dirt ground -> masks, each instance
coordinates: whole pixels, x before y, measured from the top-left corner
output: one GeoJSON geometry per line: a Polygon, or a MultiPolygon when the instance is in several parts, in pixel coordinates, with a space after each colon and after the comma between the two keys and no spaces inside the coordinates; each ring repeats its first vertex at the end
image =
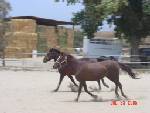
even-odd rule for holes
{"type": "MultiPolygon", "coordinates": [[[[66,76],[58,92],[53,92],[57,85],[59,77],[59,72],[41,71],[15,71],[1,70],[0,73],[0,113],[114,113],[112,112],[119,113],[126,113],[124,112],[133,113],[149,113],[150,95],[150,77],[149,72],[139,73],[141,79],[135,80],[131,78],[126,74],[122,73],[120,77],[120,80],[123,86],[123,90],[129,99],[127,100],[123,98],[119,100],[116,99],[114,92],[114,84],[106,78],[105,79],[106,83],[110,86],[110,88],[106,88],[102,86],[102,90],[99,92],[91,92],[98,95],[98,99],[95,100],[90,96],[83,91],[80,97],[79,102],[75,102],[74,100],[77,96],[77,92],[71,92],[71,90],[68,86],[70,83],[70,81],[66,76]],[[118,105],[114,105],[115,102],[118,105]]],[[[94,88],[98,86],[96,82],[88,82],[88,87],[91,91],[90,87],[94,88]]]]}

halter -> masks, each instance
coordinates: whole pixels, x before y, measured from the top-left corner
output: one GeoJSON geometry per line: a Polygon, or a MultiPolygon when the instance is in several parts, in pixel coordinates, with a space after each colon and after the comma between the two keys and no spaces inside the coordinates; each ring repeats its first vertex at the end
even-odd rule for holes
{"type": "Polygon", "coordinates": [[[62,67],[62,65],[65,61],[67,64],[67,56],[65,56],[65,59],[61,62],[59,62],[59,61],[61,57],[59,56],[56,61],[55,63],[58,63],[60,67],[61,69],[62,67]]]}

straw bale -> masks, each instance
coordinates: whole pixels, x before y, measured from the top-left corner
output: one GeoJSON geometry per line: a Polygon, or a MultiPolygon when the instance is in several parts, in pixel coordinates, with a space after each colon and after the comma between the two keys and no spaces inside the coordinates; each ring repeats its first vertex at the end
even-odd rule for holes
{"type": "Polygon", "coordinates": [[[8,46],[5,50],[6,52],[6,56],[18,58],[31,57],[31,55],[25,55],[19,54],[19,57],[18,54],[19,53],[31,53],[32,51],[32,50],[36,49],[37,43],[37,34],[35,33],[27,33],[19,32],[16,32],[12,33],[7,33],[7,37],[9,37],[8,40],[9,38],[8,42],[8,46]],[[17,54],[15,54],[16,52],[17,54]]]}
{"type": "Polygon", "coordinates": [[[37,28],[37,32],[44,33],[46,32],[47,26],[42,25],[38,25],[37,28]]]}
{"type": "Polygon", "coordinates": [[[53,47],[59,46],[58,45],[58,35],[56,31],[57,31],[56,28],[57,27],[49,26],[43,26],[42,25],[38,26],[38,30],[37,28],[38,34],[38,38],[42,39],[47,40],[47,46],[48,48],[53,47]]]}
{"type": "Polygon", "coordinates": [[[19,58],[17,57],[21,52],[21,48],[15,47],[7,47],[5,50],[5,54],[7,58],[19,58]]]}
{"type": "Polygon", "coordinates": [[[7,47],[5,50],[6,57],[9,58],[28,58],[32,56],[31,54],[23,54],[26,53],[31,53],[32,51],[33,50],[28,50],[25,48],[11,47],[7,47]]]}
{"type": "Polygon", "coordinates": [[[12,19],[11,24],[10,22],[10,26],[11,32],[22,32],[31,33],[35,33],[36,31],[36,21],[31,19],[12,19]]]}
{"type": "Polygon", "coordinates": [[[67,47],[69,48],[73,48],[74,36],[74,31],[71,29],[67,29],[68,38],[67,39],[67,47]]]}
{"type": "Polygon", "coordinates": [[[13,47],[15,46],[18,47],[24,47],[28,46],[28,42],[27,44],[28,40],[35,40],[33,41],[35,42],[31,41],[33,42],[32,45],[32,46],[35,46],[33,44],[35,44],[37,43],[37,34],[35,33],[27,33],[19,32],[15,32],[13,33],[7,34],[7,37],[10,37],[8,41],[8,47],[9,45],[13,47]]]}

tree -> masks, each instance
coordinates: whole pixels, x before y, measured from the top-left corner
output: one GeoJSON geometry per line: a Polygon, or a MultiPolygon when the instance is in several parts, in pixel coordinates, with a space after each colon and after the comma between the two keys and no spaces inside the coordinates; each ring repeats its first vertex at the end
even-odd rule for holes
{"type": "MultiPolygon", "coordinates": [[[[6,58],[5,57],[5,51],[4,50],[6,46],[5,33],[6,25],[4,19],[5,18],[7,18],[5,17],[9,14],[8,13],[11,9],[11,7],[9,3],[4,0],[0,0],[0,54],[1,52],[0,57],[1,55],[2,59],[6,58]]],[[[3,60],[3,65],[4,67],[5,65],[5,61],[3,60]]]]}
{"type": "Polygon", "coordinates": [[[98,30],[98,26],[102,24],[102,20],[103,20],[101,15],[97,10],[95,6],[96,5],[91,4],[87,4],[89,5],[85,4],[87,5],[84,10],[83,10],[79,12],[74,14],[74,18],[72,18],[73,22],[76,24],[77,24],[81,25],[81,29],[82,28],[84,33],[86,34],[89,39],[94,38],[94,33],[98,30]]]}
{"type": "MultiPolygon", "coordinates": [[[[73,16],[72,21],[76,24],[77,24],[81,25],[81,29],[82,28],[85,35],[87,35],[88,38],[91,39],[89,38],[94,38],[94,34],[98,29],[98,25],[99,27],[102,23],[103,17],[104,19],[103,14],[104,16],[102,8],[101,10],[97,9],[97,7],[96,6],[101,3],[101,0],[84,0],[82,3],[84,4],[85,8],[79,12],[73,14],[75,15],[73,16]]],[[[68,5],[69,4],[73,4],[78,2],[82,2],[79,0],[67,0],[68,5]]],[[[58,2],[59,1],[61,0],[56,0],[54,0],[58,2]]],[[[65,0],[62,0],[63,1],[65,0]]]]}
{"type": "MultiPolygon", "coordinates": [[[[85,7],[85,9],[75,14],[74,17],[79,23],[82,27],[85,32],[91,37],[93,37],[89,35],[92,34],[97,30],[99,25],[100,25],[101,21],[105,19],[109,16],[111,16],[112,17],[108,19],[108,22],[111,23],[113,22],[116,26],[115,30],[116,32],[116,36],[122,38],[126,39],[130,44],[131,46],[131,55],[138,55],[138,49],[142,38],[144,38],[150,34],[150,1],[148,0],[83,0],[82,2],[85,7]],[[87,13],[87,12],[91,12],[91,13],[87,13]],[[84,16],[87,15],[88,14],[88,16],[84,16]],[[88,34],[89,31],[90,34],[88,34]],[[91,7],[92,5],[92,9],[91,7]],[[98,13],[98,17],[97,15],[98,13]]],[[[79,2],[81,2],[81,0],[67,0],[67,1],[69,4],[79,2]]],[[[132,61],[137,60],[135,59],[137,58],[133,57],[132,61]]]]}
{"type": "Polygon", "coordinates": [[[115,32],[116,30],[116,36],[126,39],[129,43],[131,47],[131,55],[134,55],[131,58],[132,62],[133,61],[139,60],[138,59],[137,55],[139,55],[139,53],[138,49],[142,38],[144,38],[150,34],[150,15],[148,14],[148,10],[145,8],[144,10],[143,6],[144,4],[147,5],[146,1],[143,5],[143,1],[141,0],[128,0],[128,5],[125,5],[118,10],[113,14],[112,19],[113,20],[115,25],[116,25],[115,32]],[[118,17],[120,18],[115,18],[118,17]]]}

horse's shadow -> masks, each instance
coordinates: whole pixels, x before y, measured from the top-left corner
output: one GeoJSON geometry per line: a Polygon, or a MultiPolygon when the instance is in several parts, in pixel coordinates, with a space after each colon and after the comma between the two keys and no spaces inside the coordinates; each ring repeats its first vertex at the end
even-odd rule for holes
{"type": "MultiPolygon", "coordinates": [[[[120,98],[110,99],[106,99],[99,97],[95,99],[85,100],[79,100],[78,102],[105,102],[118,101],[123,100],[120,98]]],[[[68,101],[62,101],[65,102],[77,102],[75,100],[70,100],[68,101]]]]}
{"type": "MultiPolygon", "coordinates": [[[[111,99],[98,97],[97,99],[84,100],[80,100],[78,101],[79,103],[82,102],[106,102],[119,101],[124,101],[135,100],[138,101],[136,100],[141,100],[145,99],[145,97],[141,97],[131,98],[125,98],[119,97],[113,98],[111,99]]],[[[77,102],[74,100],[70,100],[68,101],[62,101],[65,102],[77,102]]]]}
{"type": "MultiPolygon", "coordinates": [[[[97,93],[104,92],[113,92],[111,90],[105,91],[107,90],[91,90],[88,92],[99,92],[97,93]]],[[[52,93],[62,92],[63,93],[68,92],[72,92],[77,93],[79,91],[64,91],[66,90],[56,91],[58,92],[51,90],[53,91],[49,91],[52,93]]],[[[84,92],[86,91],[82,91],[80,92],[84,92]]]]}

